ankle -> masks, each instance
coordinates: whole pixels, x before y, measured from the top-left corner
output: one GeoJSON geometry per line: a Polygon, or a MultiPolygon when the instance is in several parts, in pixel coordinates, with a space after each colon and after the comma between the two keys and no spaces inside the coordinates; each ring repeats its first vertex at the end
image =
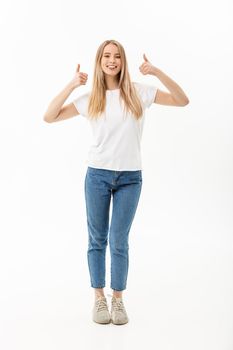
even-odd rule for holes
{"type": "Polygon", "coordinates": [[[113,290],[113,294],[112,292],[113,297],[118,298],[123,298],[122,291],[119,291],[113,290]]]}
{"type": "Polygon", "coordinates": [[[100,298],[105,297],[103,288],[95,288],[95,298],[96,300],[100,298]]]}

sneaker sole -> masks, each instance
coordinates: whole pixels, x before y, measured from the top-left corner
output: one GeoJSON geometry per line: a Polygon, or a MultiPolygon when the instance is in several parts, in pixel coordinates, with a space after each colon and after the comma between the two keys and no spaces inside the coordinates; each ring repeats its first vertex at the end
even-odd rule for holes
{"type": "Polygon", "coordinates": [[[111,319],[108,321],[103,322],[99,322],[93,319],[94,322],[100,324],[107,324],[111,323],[111,319]]]}
{"type": "Polygon", "coordinates": [[[115,325],[123,325],[128,323],[129,321],[129,320],[125,322],[122,323],[121,321],[121,323],[115,322],[114,323],[112,319],[111,322],[115,325]]]}

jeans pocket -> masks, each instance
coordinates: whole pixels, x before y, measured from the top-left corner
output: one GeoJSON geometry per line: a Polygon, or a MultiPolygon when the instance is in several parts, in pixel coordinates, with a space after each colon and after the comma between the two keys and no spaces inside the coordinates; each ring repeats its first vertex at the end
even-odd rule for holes
{"type": "Polygon", "coordinates": [[[136,172],[130,175],[129,177],[129,181],[133,183],[142,183],[142,174],[138,171],[136,171],[136,172]]]}
{"type": "Polygon", "coordinates": [[[89,167],[88,166],[87,173],[88,175],[95,176],[98,174],[98,169],[93,168],[89,167]]]}

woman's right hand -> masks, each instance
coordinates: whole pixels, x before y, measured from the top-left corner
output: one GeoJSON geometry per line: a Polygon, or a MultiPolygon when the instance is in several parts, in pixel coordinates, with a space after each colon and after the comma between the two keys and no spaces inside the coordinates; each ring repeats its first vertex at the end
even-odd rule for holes
{"type": "Polygon", "coordinates": [[[71,80],[71,84],[72,84],[74,88],[79,87],[81,85],[85,85],[87,81],[88,77],[88,74],[81,72],[80,71],[80,64],[78,64],[76,70],[76,72],[73,79],[71,80]]]}

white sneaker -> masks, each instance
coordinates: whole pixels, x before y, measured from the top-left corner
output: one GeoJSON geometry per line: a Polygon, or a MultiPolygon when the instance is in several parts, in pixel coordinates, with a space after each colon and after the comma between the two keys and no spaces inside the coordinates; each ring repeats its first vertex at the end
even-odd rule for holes
{"type": "Polygon", "coordinates": [[[125,309],[122,298],[117,298],[113,296],[112,295],[111,308],[111,318],[113,323],[117,325],[128,323],[129,319],[125,309]]]}
{"type": "Polygon", "coordinates": [[[108,308],[107,301],[105,297],[99,297],[95,302],[93,309],[92,315],[93,321],[97,323],[106,324],[111,322],[111,317],[108,308]]]}

